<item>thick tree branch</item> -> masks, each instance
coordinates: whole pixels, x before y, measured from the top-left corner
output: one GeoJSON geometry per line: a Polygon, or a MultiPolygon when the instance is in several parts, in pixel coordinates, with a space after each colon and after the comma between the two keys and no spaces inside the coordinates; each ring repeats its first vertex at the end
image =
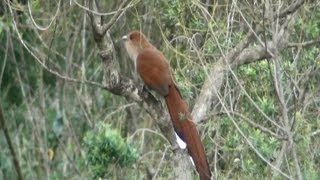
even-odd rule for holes
{"type": "Polygon", "coordinates": [[[196,124],[200,122],[202,120],[206,118],[206,114],[207,114],[212,104],[216,105],[219,101],[219,97],[218,93],[222,85],[224,79],[226,67],[227,63],[228,64],[236,57],[249,45],[253,38],[255,33],[251,32],[243,40],[224,57],[222,57],[216,62],[213,70],[209,73],[208,77],[215,77],[213,78],[207,78],[201,90],[201,92],[198,98],[197,99],[193,109],[192,114],[193,119],[196,124]]]}
{"type": "MultiPolygon", "coordinates": [[[[104,16],[99,16],[94,14],[92,11],[88,12],[90,18],[92,23],[91,24],[93,27],[95,34],[94,32],[94,37],[98,40],[102,38],[101,36],[104,36],[106,33],[118,19],[122,16],[126,9],[123,8],[127,5],[127,1],[129,0],[124,0],[120,5],[117,11],[116,12],[107,24],[104,23],[104,16]]],[[[91,0],[89,2],[89,9],[92,10],[94,9],[94,2],[96,2],[96,6],[95,11],[101,9],[99,6],[99,1],[95,1],[91,0]]]]}
{"type": "MultiPolygon", "coordinates": [[[[295,12],[303,5],[304,1],[305,0],[298,0],[296,1],[286,8],[282,11],[280,12],[279,17],[279,18],[283,18],[289,15],[289,14],[293,14],[295,12]]],[[[276,18],[275,16],[274,18],[276,18]]]]}
{"type": "MultiPolygon", "coordinates": [[[[291,24],[293,17],[288,17],[284,20],[278,21],[279,15],[274,21],[270,22],[273,28],[272,37],[269,41],[265,40],[263,44],[261,40],[257,41],[253,41],[249,33],[247,37],[242,40],[235,48],[226,55],[221,57],[217,62],[205,81],[200,94],[197,100],[193,110],[193,116],[195,121],[198,122],[206,118],[206,114],[209,112],[210,108],[222,102],[219,95],[220,90],[224,81],[225,75],[231,70],[240,66],[241,65],[249,63],[256,62],[263,59],[267,59],[275,57],[278,53],[280,51],[288,46],[288,37],[289,33],[288,30],[291,24]],[[251,43],[251,46],[248,45],[251,43]]],[[[289,129],[287,132],[287,126],[284,127],[277,124],[274,124],[283,131],[287,137],[285,138],[290,138],[289,144],[292,144],[292,134],[289,129]]],[[[287,15],[292,14],[301,6],[300,1],[294,7],[290,6],[290,9],[283,11],[287,15]]],[[[293,155],[295,160],[295,164],[299,180],[301,176],[299,165],[295,157],[296,155],[293,148],[293,155]]],[[[287,113],[287,109],[283,108],[282,114],[284,115],[284,119],[288,120],[287,113]]],[[[258,32],[256,38],[259,38],[259,33],[258,32]]],[[[269,117],[265,115],[261,112],[264,116],[269,119],[269,117]]],[[[274,165],[270,167],[275,168],[274,165]]]]}
{"type": "MultiPolygon", "coordinates": [[[[268,58],[272,57],[275,51],[280,50],[288,46],[287,38],[288,34],[287,30],[290,22],[291,18],[287,18],[283,23],[278,32],[273,33],[273,39],[269,41],[265,44],[261,44],[261,40],[256,43],[260,45],[255,45],[249,46],[249,44],[255,42],[253,39],[254,36],[258,38],[258,36],[261,32],[260,31],[254,32],[249,32],[247,36],[234,48],[225,56],[221,56],[210,73],[205,81],[203,86],[194,106],[192,113],[195,122],[197,123],[205,119],[207,114],[212,106],[216,106],[219,102],[219,95],[218,95],[223,83],[225,74],[229,68],[228,69],[229,64],[231,68],[236,68],[243,64],[251,63],[268,58]]],[[[301,4],[297,3],[298,4],[291,9],[297,10],[297,8],[301,6],[301,4]]],[[[291,10],[290,12],[286,14],[292,14],[291,10]]]]}
{"type": "Polygon", "coordinates": [[[269,53],[266,51],[264,46],[252,46],[245,49],[235,58],[231,65],[232,68],[235,68],[240,66],[244,64],[248,64],[269,58],[273,57],[272,56],[271,54],[274,54],[276,48],[275,44],[271,41],[269,41],[266,43],[270,53],[269,53]]]}

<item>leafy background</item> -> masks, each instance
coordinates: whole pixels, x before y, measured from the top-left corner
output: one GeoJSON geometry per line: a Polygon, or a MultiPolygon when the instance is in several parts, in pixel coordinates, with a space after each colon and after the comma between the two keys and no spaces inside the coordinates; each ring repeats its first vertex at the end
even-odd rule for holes
{"type": "MultiPolygon", "coordinates": [[[[103,82],[103,68],[93,36],[89,18],[85,9],[88,1],[20,1],[15,0],[0,2],[0,77],[1,107],[24,179],[94,179],[98,177],[112,179],[148,179],[156,174],[158,179],[168,179],[173,178],[170,145],[159,131],[152,120],[144,110],[129,100],[87,83],[73,83],[47,71],[30,52],[37,52],[48,68],[66,77],[97,82],[103,82]],[[24,47],[23,42],[29,49],[24,47]]],[[[268,58],[240,66],[227,76],[220,92],[222,103],[212,108],[207,120],[199,126],[212,171],[220,179],[284,179],[281,175],[267,164],[256,152],[260,154],[275,166],[281,161],[279,169],[295,178],[295,158],[299,163],[302,176],[306,179],[320,179],[320,173],[320,45],[320,2],[307,1],[297,10],[289,36],[289,46],[278,53],[279,65],[280,83],[283,88],[288,117],[294,139],[295,154],[289,149],[285,152],[281,151],[285,141],[284,136],[265,116],[281,124],[282,114],[274,83],[274,62],[270,62],[268,58]],[[255,149],[252,148],[237,129],[240,128],[255,149]],[[302,43],[314,40],[319,41],[306,46],[302,43]],[[226,108],[232,116],[227,116],[222,106],[226,108]],[[283,159],[279,159],[280,153],[284,154],[283,159]]],[[[210,71],[219,57],[226,53],[244,37],[250,27],[262,25],[263,10],[264,4],[244,2],[222,1],[209,2],[206,7],[205,2],[190,0],[173,0],[171,1],[131,1],[132,5],[117,21],[110,31],[118,55],[119,69],[123,75],[136,79],[131,61],[127,57],[121,42],[121,36],[132,30],[141,29],[150,39],[153,44],[163,52],[170,61],[177,82],[185,99],[192,108],[204,82],[210,71]],[[214,17],[207,23],[206,16],[200,8],[207,7],[207,11],[214,17]]],[[[0,179],[17,179],[17,174],[6,138],[0,138],[0,179]]],[[[121,2],[107,0],[102,2],[103,12],[115,12],[121,2]]],[[[292,1],[270,1],[274,9],[288,5],[292,1]]],[[[271,38],[273,27],[266,25],[264,35],[271,38]]]]}

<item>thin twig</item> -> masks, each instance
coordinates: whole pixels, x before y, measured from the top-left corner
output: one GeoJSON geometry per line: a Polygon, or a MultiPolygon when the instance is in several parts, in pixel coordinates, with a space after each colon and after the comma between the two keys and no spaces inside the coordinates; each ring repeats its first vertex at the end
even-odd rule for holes
{"type": "Polygon", "coordinates": [[[247,117],[240,113],[236,112],[232,111],[234,112],[230,112],[230,113],[239,117],[247,122],[252,126],[259,129],[263,132],[272,136],[280,140],[287,140],[287,137],[282,137],[284,136],[279,135],[267,128],[261,125],[254,122],[247,117]]]}
{"type": "Polygon", "coordinates": [[[287,135],[289,144],[289,149],[291,149],[294,161],[295,170],[297,174],[297,179],[302,180],[301,167],[300,169],[299,163],[295,149],[295,145],[293,139],[293,134],[291,131],[291,127],[288,116],[288,110],[285,101],[283,90],[281,83],[280,66],[279,61],[276,57],[274,60],[274,77],[273,75],[274,84],[276,91],[276,96],[279,102],[280,106],[279,106],[281,113],[283,122],[285,127],[285,131],[287,135]]]}
{"type": "Polygon", "coordinates": [[[7,127],[5,117],[4,119],[2,108],[0,103],[0,126],[3,131],[8,145],[13,159],[13,163],[15,168],[18,175],[18,179],[21,180],[25,179],[24,178],[22,174],[22,173],[19,161],[17,156],[12,142],[10,137],[9,132],[7,127]]]}
{"type": "MultiPolygon", "coordinates": [[[[88,11],[88,14],[90,18],[92,23],[91,23],[94,30],[94,33],[98,38],[99,39],[106,34],[106,33],[119,18],[123,15],[127,8],[124,8],[127,3],[128,0],[124,0],[120,5],[117,11],[110,20],[107,24],[103,24],[103,22],[97,22],[97,20],[96,16],[92,11],[100,9],[101,8],[97,6],[99,5],[95,3],[94,2],[93,0],[92,0],[90,1],[89,2],[89,8],[91,11],[88,11]],[[94,4],[95,4],[95,8],[94,5],[94,4]]],[[[100,19],[101,21],[101,18],[100,19]]]]}
{"type": "MultiPolygon", "coordinates": [[[[83,80],[85,81],[76,79],[63,75],[56,71],[49,68],[45,63],[44,58],[39,58],[38,56],[41,56],[39,51],[38,53],[37,50],[32,51],[31,48],[29,48],[25,41],[24,41],[20,32],[18,29],[17,24],[15,18],[13,18],[13,21],[14,29],[16,32],[18,36],[18,38],[21,43],[29,53],[29,54],[33,56],[36,60],[44,69],[58,77],[64,80],[71,82],[80,83],[84,83],[96,86],[97,87],[104,88],[106,87],[101,84],[93,81],[83,80]]],[[[11,16],[14,17],[13,11],[10,5],[8,5],[11,16]]],[[[44,57],[44,55],[42,56],[44,57]]]]}
{"type": "Polygon", "coordinates": [[[167,150],[169,149],[169,146],[166,146],[162,156],[159,163],[158,164],[157,170],[156,171],[152,179],[153,180],[157,179],[157,176],[160,170],[165,159],[165,155],[167,154],[167,150]]]}
{"type": "Polygon", "coordinates": [[[42,27],[36,23],[33,17],[30,5],[30,1],[27,2],[28,6],[28,10],[29,14],[30,17],[32,22],[36,28],[43,31],[48,30],[51,26],[52,24],[55,20],[58,15],[59,10],[60,8],[61,0],[59,0],[57,7],[57,9],[55,15],[51,18],[50,22],[47,26],[43,27],[42,27]]]}
{"type": "Polygon", "coordinates": [[[266,163],[273,169],[285,177],[289,179],[294,179],[289,175],[287,174],[277,167],[275,166],[266,159],[253,144],[241,129],[234,119],[229,111],[227,111],[227,107],[225,105],[220,98],[219,100],[222,106],[222,108],[226,113],[230,119],[232,123],[235,127],[238,132],[244,139],[249,146],[260,159],[266,163]]]}
{"type": "Polygon", "coordinates": [[[320,42],[320,38],[317,39],[308,41],[299,43],[288,43],[288,46],[286,47],[303,47],[312,45],[317,44],[319,44],[320,42]]]}
{"type": "Polygon", "coordinates": [[[116,21],[123,15],[126,10],[127,9],[122,10],[125,6],[126,5],[128,0],[123,0],[123,1],[120,5],[116,13],[110,20],[108,24],[104,24],[102,27],[102,33],[105,34],[105,32],[109,30],[116,21]]]}
{"type": "MultiPolygon", "coordinates": [[[[293,14],[295,12],[303,5],[304,1],[305,0],[298,0],[296,1],[289,6],[287,8],[280,12],[278,17],[280,18],[283,18],[290,14],[293,14]]],[[[277,18],[277,17],[273,17],[276,18],[277,18]]]]}
{"type": "MultiPolygon", "coordinates": [[[[127,6],[122,8],[123,9],[119,9],[116,11],[108,12],[104,13],[96,11],[85,6],[79,3],[78,1],[74,0],[73,1],[74,3],[81,8],[95,15],[103,16],[107,16],[116,14],[119,10],[124,11],[129,8],[132,7],[133,7],[141,0],[132,0],[127,6]]],[[[89,0],[92,1],[94,0],[89,0]]]]}
{"type": "Polygon", "coordinates": [[[0,74],[0,91],[1,89],[2,80],[6,65],[8,55],[9,45],[9,34],[7,29],[6,36],[7,34],[6,41],[6,48],[3,62],[0,74]]]}

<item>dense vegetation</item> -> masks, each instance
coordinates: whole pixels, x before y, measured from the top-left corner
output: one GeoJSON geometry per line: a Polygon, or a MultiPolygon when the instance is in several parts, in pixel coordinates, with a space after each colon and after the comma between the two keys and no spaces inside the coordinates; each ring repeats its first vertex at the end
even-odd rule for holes
{"type": "MultiPolygon", "coordinates": [[[[163,52],[170,61],[178,85],[185,99],[197,115],[197,104],[207,104],[205,114],[195,119],[206,149],[212,173],[219,179],[320,179],[320,4],[316,1],[248,1],[221,0],[217,1],[178,0],[166,1],[122,1],[107,0],[97,3],[99,10],[94,15],[102,15],[101,22],[114,21],[108,32],[112,40],[113,58],[121,75],[139,82],[132,69],[133,65],[127,56],[120,37],[133,30],[142,30],[155,46],[163,52]],[[211,83],[218,90],[212,94],[209,102],[201,102],[199,97],[205,96],[206,85],[211,83]]],[[[92,19],[88,17],[89,1],[4,0],[0,4],[0,111],[1,128],[0,149],[0,179],[94,179],[98,178],[121,179],[171,179],[175,176],[172,169],[176,168],[173,158],[176,154],[170,149],[170,144],[157,125],[157,120],[152,118],[141,104],[123,94],[105,88],[105,80],[113,76],[106,76],[106,65],[102,55],[101,46],[106,37],[98,37],[93,31],[92,19]]]]}

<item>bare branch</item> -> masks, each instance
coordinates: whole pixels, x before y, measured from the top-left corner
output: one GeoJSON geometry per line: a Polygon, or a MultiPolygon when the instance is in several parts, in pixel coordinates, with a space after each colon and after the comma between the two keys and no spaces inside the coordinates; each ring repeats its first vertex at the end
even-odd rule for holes
{"type": "Polygon", "coordinates": [[[6,124],[6,120],[4,118],[1,105],[0,103],[0,128],[2,129],[6,139],[8,145],[13,159],[13,163],[15,168],[18,175],[18,179],[21,180],[25,179],[24,178],[24,175],[23,177],[19,161],[12,142],[10,137],[8,128],[6,124]]]}
{"type": "Polygon", "coordinates": [[[279,135],[267,128],[261,125],[254,122],[247,117],[237,112],[230,112],[230,113],[235,115],[239,117],[247,122],[252,126],[259,129],[263,132],[280,140],[287,140],[287,137],[282,137],[284,136],[279,135]]]}
{"type": "MultiPolygon", "coordinates": [[[[235,68],[240,66],[244,64],[248,64],[269,58],[273,57],[272,56],[268,51],[266,51],[264,46],[253,46],[255,47],[250,47],[245,49],[236,57],[231,65],[232,68],[235,68]]],[[[271,51],[272,55],[274,53],[276,49],[275,47],[276,47],[274,43],[270,41],[268,41],[266,46],[268,47],[270,53],[271,51]]]]}
{"type": "Polygon", "coordinates": [[[246,142],[258,157],[266,163],[273,169],[285,177],[289,179],[293,179],[292,177],[284,172],[278,167],[275,166],[266,159],[259,151],[245,134],[241,129],[239,125],[237,124],[229,111],[227,111],[227,109],[223,103],[222,106],[223,110],[224,110],[234,126],[239,134],[243,137],[246,142]]]}
{"type": "Polygon", "coordinates": [[[295,169],[297,174],[297,179],[301,180],[303,179],[302,177],[301,170],[299,164],[299,160],[298,162],[297,155],[295,149],[295,145],[293,139],[293,134],[291,131],[291,125],[289,121],[288,114],[288,110],[285,101],[284,95],[283,88],[280,82],[281,82],[280,67],[279,61],[276,57],[276,59],[274,59],[274,74],[273,78],[274,84],[276,91],[277,96],[280,106],[279,106],[282,117],[282,120],[285,127],[286,133],[288,137],[288,147],[292,152],[294,160],[295,169]]]}
{"type": "Polygon", "coordinates": [[[9,46],[9,33],[8,33],[9,31],[7,30],[6,44],[6,48],[3,62],[1,65],[2,66],[0,74],[0,90],[1,88],[3,76],[5,69],[7,61],[9,46]]]}
{"type": "Polygon", "coordinates": [[[116,12],[107,24],[104,24],[102,16],[95,15],[92,11],[95,11],[99,10],[100,8],[98,4],[96,2],[94,7],[94,2],[96,1],[90,0],[89,3],[89,8],[91,11],[88,11],[88,13],[92,23],[91,22],[94,32],[94,36],[97,40],[101,39],[117,20],[123,15],[126,10],[126,8],[124,8],[126,5],[128,0],[124,0],[120,5],[117,11],[116,12]],[[100,19],[100,23],[99,21],[100,19]]]}
{"type": "Polygon", "coordinates": [[[310,46],[316,44],[320,44],[320,38],[317,39],[308,41],[299,43],[288,43],[288,46],[286,47],[303,47],[310,46]]]}
{"type": "MultiPolygon", "coordinates": [[[[281,50],[287,46],[287,40],[288,34],[287,32],[289,24],[292,18],[288,18],[282,25],[279,29],[273,36],[273,40],[266,43],[266,44],[261,41],[258,37],[261,31],[254,32],[254,30],[250,31],[248,35],[234,48],[226,55],[221,54],[223,55],[216,63],[213,69],[209,74],[202,88],[199,96],[196,101],[192,114],[196,123],[203,120],[208,112],[211,105],[215,105],[219,103],[218,93],[222,85],[226,69],[227,71],[230,62],[231,68],[235,68],[242,64],[255,62],[267,58],[272,57],[276,50],[281,50]],[[248,47],[249,44],[253,42],[253,37],[257,37],[258,42],[261,44],[257,46],[248,47]]],[[[269,119],[266,115],[265,118],[269,119]]]]}
{"type": "Polygon", "coordinates": [[[89,8],[81,4],[77,1],[76,0],[72,0],[72,2],[73,2],[78,6],[83,9],[95,15],[103,16],[107,16],[116,14],[119,10],[123,11],[128,8],[133,7],[140,1],[138,0],[133,1],[135,0],[133,0],[125,7],[122,9],[118,9],[117,11],[105,12],[99,12],[89,8]]]}
{"type": "MultiPolygon", "coordinates": [[[[101,39],[102,33],[102,29],[100,27],[101,24],[98,21],[96,17],[92,12],[88,12],[89,18],[90,16],[91,24],[93,29],[94,37],[98,39],[101,39]]],[[[97,9],[98,8],[94,7],[94,2],[95,1],[91,0],[89,2],[89,9],[93,11],[97,9]]]]}
{"type": "Polygon", "coordinates": [[[295,12],[303,5],[304,1],[305,0],[298,0],[296,1],[289,6],[287,8],[280,12],[279,17],[279,18],[283,18],[290,14],[293,14],[295,12]]]}
{"type": "Polygon", "coordinates": [[[57,5],[57,9],[55,14],[54,15],[51,19],[48,25],[44,27],[39,26],[35,21],[33,17],[30,5],[30,1],[27,2],[28,6],[28,10],[29,14],[30,17],[32,22],[37,29],[44,31],[49,29],[54,21],[55,21],[57,16],[58,16],[59,11],[61,2],[61,0],[59,0],[57,5]]]}
{"type": "MultiPolygon", "coordinates": [[[[286,19],[279,21],[279,13],[271,12],[269,17],[273,17],[275,13],[277,17],[271,22],[269,22],[273,29],[272,38],[268,40],[266,38],[262,41],[259,36],[260,32],[256,33],[247,21],[246,22],[251,30],[245,38],[233,49],[225,56],[221,50],[222,55],[215,64],[213,70],[208,74],[195,105],[192,114],[196,123],[204,119],[208,113],[211,107],[215,107],[219,102],[223,109],[228,115],[239,133],[245,138],[247,143],[256,154],[272,168],[286,177],[291,179],[291,177],[286,174],[277,166],[270,164],[256,149],[241,130],[237,124],[230,115],[230,113],[226,108],[219,94],[226,74],[230,72],[236,80],[236,81],[255,108],[268,120],[288,136],[288,138],[292,138],[292,133],[288,133],[287,128],[288,127],[290,132],[290,126],[283,127],[264,113],[261,109],[246,92],[244,88],[232,70],[234,68],[236,68],[243,64],[247,63],[256,62],[260,60],[275,57],[278,53],[278,52],[287,47],[288,43],[288,30],[292,24],[293,16],[288,16],[286,19]],[[253,40],[251,33],[257,38],[253,40]]],[[[301,174],[299,164],[294,150],[292,151],[295,163],[295,169],[297,171],[297,176],[300,180],[301,174]]],[[[295,13],[297,9],[302,5],[298,3],[295,7],[285,11],[286,15],[295,13]]],[[[287,115],[287,109],[285,109],[282,114],[284,118],[288,119],[287,115]]],[[[274,134],[273,132],[267,131],[266,132],[274,134]]],[[[272,7],[267,10],[272,11],[272,7]]],[[[238,12],[242,15],[241,11],[238,12]]],[[[258,127],[265,130],[267,129],[258,127]]],[[[252,122],[251,125],[255,125],[252,122]]],[[[292,139],[288,141],[291,142],[292,139]]]]}
{"type": "Polygon", "coordinates": [[[115,22],[123,15],[126,9],[124,10],[122,10],[125,6],[126,5],[128,0],[123,0],[118,9],[115,15],[112,17],[108,23],[103,25],[102,28],[102,32],[103,34],[110,29],[115,22]]]}
{"type": "MultiPolygon", "coordinates": [[[[45,57],[47,57],[36,49],[28,46],[27,44],[22,37],[22,36],[18,28],[15,18],[13,18],[13,26],[15,31],[16,31],[19,40],[24,47],[29,53],[29,54],[33,56],[38,63],[46,70],[50,73],[64,80],[77,83],[85,83],[93,85],[97,87],[104,88],[105,88],[104,86],[99,83],[91,81],[85,80],[80,80],[69,77],[65,75],[63,75],[58,72],[54,70],[49,68],[45,62],[45,57]]],[[[12,16],[13,17],[15,17],[10,4],[8,3],[9,10],[12,16]]]]}
{"type": "Polygon", "coordinates": [[[203,86],[200,94],[196,101],[196,102],[192,111],[192,115],[193,119],[196,124],[205,119],[207,112],[211,106],[211,104],[216,104],[219,102],[218,99],[218,92],[222,85],[225,73],[226,65],[227,64],[231,62],[236,57],[247,47],[252,40],[254,33],[249,33],[239,44],[228,53],[226,57],[221,57],[215,64],[214,68],[210,73],[203,86]],[[215,77],[213,79],[209,78],[211,77],[215,77]]]}

